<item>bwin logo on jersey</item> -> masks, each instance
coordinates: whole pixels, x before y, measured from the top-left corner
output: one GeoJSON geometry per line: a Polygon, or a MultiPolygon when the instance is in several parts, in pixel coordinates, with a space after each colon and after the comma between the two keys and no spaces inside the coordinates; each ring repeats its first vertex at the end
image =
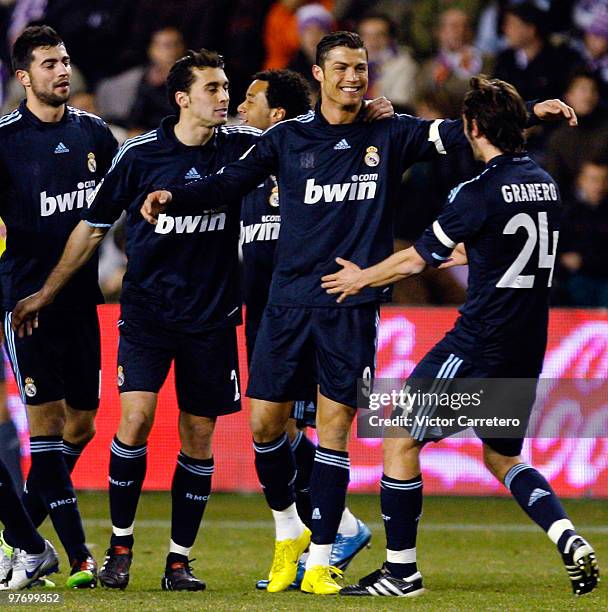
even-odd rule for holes
{"type": "Polygon", "coordinates": [[[304,199],[304,203],[309,204],[315,204],[321,201],[328,202],[357,201],[370,200],[374,198],[376,193],[378,174],[363,174],[361,175],[353,175],[351,178],[352,182],[326,185],[316,185],[314,179],[307,179],[304,199]]]}
{"type": "Polygon", "coordinates": [[[53,196],[48,196],[46,191],[41,192],[40,196],[41,216],[46,217],[58,212],[64,212],[82,208],[90,205],[89,196],[94,193],[96,180],[90,180],[85,182],[79,182],[77,185],[77,190],[53,196]]]}
{"type": "Polygon", "coordinates": [[[197,232],[204,232],[219,231],[224,229],[226,220],[226,214],[222,212],[220,213],[211,213],[193,216],[178,216],[174,217],[164,214],[159,215],[154,231],[155,233],[166,234],[173,232],[177,234],[191,234],[197,232]]]}

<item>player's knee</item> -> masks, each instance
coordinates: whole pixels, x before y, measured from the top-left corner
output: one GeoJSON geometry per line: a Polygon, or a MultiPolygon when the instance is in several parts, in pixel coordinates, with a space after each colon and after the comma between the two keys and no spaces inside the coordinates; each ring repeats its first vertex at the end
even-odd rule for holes
{"type": "Polygon", "coordinates": [[[144,412],[134,411],[130,411],[128,415],[123,415],[119,430],[119,439],[124,443],[128,445],[140,445],[146,443],[152,426],[152,417],[144,412]]]}
{"type": "Polygon", "coordinates": [[[331,423],[331,424],[323,426],[317,429],[317,432],[320,446],[334,450],[343,451],[347,451],[350,429],[350,425],[345,423],[331,423]]]}
{"type": "Polygon", "coordinates": [[[281,422],[275,421],[269,418],[267,414],[255,414],[252,412],[250,419],[251,430],[254,440],[259,443],[266,443],[276,439],[284,433],[285,429],[285,425],[281,422]]]}

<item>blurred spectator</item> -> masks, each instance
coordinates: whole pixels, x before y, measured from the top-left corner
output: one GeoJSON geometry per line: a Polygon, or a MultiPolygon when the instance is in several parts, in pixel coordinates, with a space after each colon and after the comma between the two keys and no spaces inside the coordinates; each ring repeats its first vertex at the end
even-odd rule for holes
{"type": "Polygon", "coordinates": [[[335,20],[340,24],[340,29],[355,30],[358,23],[370,13],[390,16],[395,26],[395,37],[398,42],[404,42],[409,40],[410,34],[409,30],[410,20],[410,15],[415,2],[409,0],[335,0],[333,12],[335,20]]]}
{"type": "Polygon", "coordinates": [[[597,73],[602,85],[601,89],[604,99],[608,98],[608,0],[586,1],[584,17],[579,14],[578,23],[583,33],[582,39],[577,46],[586,61],[589,68],[597,73]]]}
{"type": "Polygon", "coordinates": [[[559,243],[561,252],[559,260],[565,276],[562,283],[568,305],[579,306],[608,307],[608,271],[606,267],[608,256],[608,164],[603,161],[585,161],[576,180],[576,191],[568,203],[569,208],[563,220],[559,243]]]}
{"type": "Polygon", "coordinates": [[[488,68],[487,61],[485,67],[481,54],[472,44],[473,33],[469,16],[459,8],[450,8],[440,14],[438,26],[435,31],[438,49],[437,54],[426,61],[423,65],[417,77],[417,88],[421,91],[444,91],[450,101],[450,117],[459,116],[464,95],[468,89],[470,77],[488,68]]]}
{"type": "Polygon", "coordinates": [[[198,49],[202,47],[224,53],[227,43],[228,26],[238,0],[132,0],[128,1],[122,0],[124,4],[134,4],[136,8],[135,15],[130,25],[130,31],[123,45],[124,49],[123,56],[128,66],[140,65],[146,61],[147,49],[153,33],[163,27],[172,26],[182,33],[187,48],[198,49]]]}
{"type": "MultiPolygon", "coordinates": [[[[298,51],[300,43],[296,13],[301,6],[308,4],[307,0],[277,0],[268,13],[264,27],[264,40],[266,55],[263,69],[286,68],[298,51]]],[[[333,4],[332,0],[322,0],[321,4],[330,11],[333,4]]]]}
{"type": "Polygon", "coordinates": [[[395,24],[387,15],[372,13],[364,17],[359,23],[358,30],[368,50],[369,70],[369,82],[368,97],[372,99],[381,96],[386,96],[397,107],[405,107],[412,104],[415,93],[415,78],[418,67],[409,50],[397,45],[395,24]]]}
{"type": "Polygon", "coordinates": [[[298,51],[289,64],[288,68],[301,74],[307,79],[311,92],[314,97],[320,86],[312,75],[312,67],[315,62],[317,43],[334,29],[334,22],[332,14],[320,4],[306,4],[297,10],[296,15],[300,43],[298,51]]]}
{"type": "Polygon", "coordinates": [[[549,13],[541,8],[541,0],[511,5],[507,8],[504,19],[503,28],[509,47],[498,55],[493,76],[512,83],[525,100],[556,98],[563,94],[569,76],[575,68],[583,63],[581,56],[566,45],[555,46],[549,40],[549,13]]]}
{"type": "Polygon", "coordinates": [[[460,9],[467,14],[472,23],[476,23],[481,9],[486,2],[483,0],[413,0],[411,16],[411,39],[414,52],[417,57],[429,57],[435,48],[434,33],[438,15],[452,8],[460,9]]]}
{"type": "Polygon", "coordinates": [[[584,156],[600,157],[608,153],[608,111],[600,105],[599,86],[597,78],[592,72],[582,69],[575,72],[569,83],[564,96],[565,101],[575,110],[578,118],[578,127],[573,129],[566,125],[559,125],[550,136],[547,145],[546,160],[544,165],[557,182],[563,194],[570,192],[584,156]]]}
{"type": "Polygon", "coordinates": [[[127,121],[130,133],[139,133],[156,128],[164,117],[174,113],[169,103],[165,86],[165,82],[171,68],[177,59],[185,55],[186,50],[181,32],[172,27],[166,27],[153,33],[148,49],[148,55],[149,63],[138,84],[133,103],[130,109],[127,121]]]}
{"type": "MultiPolygon", "coordinates": [[[[83,110],[94,115],[100,116],[100,113],[96,103],[96,99],[94,94],[87,92],[80,92],[70,97],[69,104],[71,106],[78,109],[83,110]]],[[[112,133],[121,146],[128,136],[127,130],[121,127],[106,121],[106,123],[112,132],[112,133]]]]}

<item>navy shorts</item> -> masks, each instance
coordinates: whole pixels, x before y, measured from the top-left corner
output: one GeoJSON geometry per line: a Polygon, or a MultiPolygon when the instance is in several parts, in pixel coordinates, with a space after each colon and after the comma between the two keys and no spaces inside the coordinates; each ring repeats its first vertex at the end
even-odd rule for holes
{"type": "Polygon", "coordinates": [[[5,344],[22,400],[28,405],[38,405],[63,399],[72,408],[78,410],[96,410],[99,405],[101,381],[101,357],[99,324],[95,306],[88,309],[65,311],[43,309],[39,315],[39,325],[30,336],[19,338],[10,326],[11,313],[6,311],[4,319],[5,344]]]}
{"type": "Polygon", "coordinates": [[[194,333],[186,333],[159,327],[155,322],[141,319],[122,319],[118,322],[120,334],[118,354],[118,392],[141,391],[158,393],[167,377],[173,361],[175,368],[175,384],[179,410],[198,416],[213,417],[238,412],[241,408],[236,327],[221,328],[194,333]]]}
{"type": "Polygon", "coordinates": [[[311,383],[310,373],[315,372],[315,386],[319,386],[320,393],[331,400],[355,408],[357,407],[357,380],[363,378],[372,378],[374,374],[376,341],[379,318],[378,306],[374,303],[348,308],[302,308],[268,305],[265,310],[256,341],[250,371],[247,395],[253,398],[276,402],[283,402],[309,396],[311,383]]]}
{"type": "MultiPolygon", "coordinates": [[[[475,383],[475,379],[493,378],[514,378],[527,379],[518,385],[508,386],[509,396],[508,401],[495,402],[494,405],[508,405],[509,413],[493,415],[471,412],[466,413],[476,417],[494,416],[519,418],[520,426],[515,429],[513,437],[498,438],[493,435],[486,437],[482,428],[472,427],[476,435],[486,444],[501,455],[513,457],[521,453],[525,431],[535,399],[536,382],[540,373],[536,363],[527,366],[524,357],[517,361],[505,361],[481,364],[472,362],[465,351],[458,351],[449,340],[443,340],[431,349],[413,370],[406,384],[409,388],[408,392],[414,396],[417,390],[433,393],[448,393],[456,387],[459,392],[474,392],[479,390],[479,382],[475,383]],[[467,388],[466,379],[472,379],[470,388],[467,388]],[[456,385],[449,383],[453,379],[458,379],[456,385]]],[[[413,423],[409,429],[410,434],[419,441],[438,441],[467,428],[457,424],[453,427],[425,426],[426,417],[453,418],[456,413],[451,408],[429,403],[413,403],[411,415],[413,423]],[[425,418],[417,421],[416,416],[425,418]]],[[[497,391],[503,395],[507,387],[501,383],[497,391]]],[[[490,402],[491,397],[485,397],[483,401],[490,402]]]]}

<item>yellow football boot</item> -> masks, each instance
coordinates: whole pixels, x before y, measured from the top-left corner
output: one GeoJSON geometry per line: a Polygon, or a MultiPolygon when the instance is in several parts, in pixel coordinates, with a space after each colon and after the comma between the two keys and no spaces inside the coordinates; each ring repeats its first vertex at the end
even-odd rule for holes
{"type": "Polygon", "coordinates": [[[305,527],[301,535],[297,538],[278,541],[275,542],[275,550],[273,562],[269,574],[269,582],[266,590],[269,592],[279,592],[287,589],[296,578],[298,559],[309,546],[311,538],[311,531],[305,527]]]}
{"type": "Polygon", "coordinates": [[[315,565],[311,568],[306,570],[302,581],[301,588],[303,592],[319,595],[333,595],[338,593],[342,588],[335,578],[341,579],[344,573],[336,567],[330,566],[315,565]]]}

